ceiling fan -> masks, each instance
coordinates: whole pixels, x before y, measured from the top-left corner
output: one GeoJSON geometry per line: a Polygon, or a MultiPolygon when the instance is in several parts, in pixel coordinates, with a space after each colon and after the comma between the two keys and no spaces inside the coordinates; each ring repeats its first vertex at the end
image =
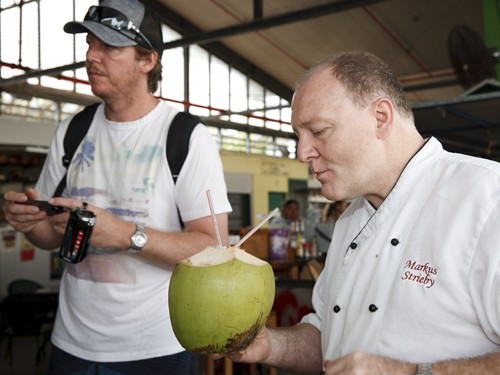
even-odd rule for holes
{"type": "Polygon", "coordinates": [[[481,37],[472,29],[465,25],[456,25],[449,33],[447,42],[449,59],[456,76],[459,82],[464,89],[468,89],[487,79],[495,79],[495,72],[496,58],[498,58],[498,49],[492,49],[487,47],[481,37]]]}
{"type": "MultiPolygon", "coordinates": [[[[464,95],[500,90],[500,85],[496,78],[496,65],[500,60],[500,50],[497,48],[488,48],[481,37],[472,29],[465,25],[456,25],[450,32],[448,36],[448,53],[451,65],[460,84],[465,90],[464,95]]],[[[498,143],[496,135],[491,128],[487,127],[484,129],[487,141],[484,150],[484,155],[490,155],[493,149],[498,143]]]]}

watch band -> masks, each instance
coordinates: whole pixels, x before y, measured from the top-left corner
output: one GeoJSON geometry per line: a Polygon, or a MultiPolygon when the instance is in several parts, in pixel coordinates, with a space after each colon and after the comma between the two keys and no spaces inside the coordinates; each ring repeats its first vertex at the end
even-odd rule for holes
{"type": "Polygon", "coordinates": [[[432,369],[432,364],[430,363],[420,363],[422,364],[417,364],[417,370],[416,375],[431,375],[433,374],[432,369]]]}

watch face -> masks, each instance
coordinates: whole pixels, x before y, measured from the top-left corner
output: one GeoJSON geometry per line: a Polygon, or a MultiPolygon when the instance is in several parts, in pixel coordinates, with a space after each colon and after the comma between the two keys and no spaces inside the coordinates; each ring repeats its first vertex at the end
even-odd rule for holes
{"type": "Polygon", "coordinates": [[[135,246],[141,248],[146,244],[147,238],[145,234],[139,233],[134,236],[133,241],[135,246]]]}

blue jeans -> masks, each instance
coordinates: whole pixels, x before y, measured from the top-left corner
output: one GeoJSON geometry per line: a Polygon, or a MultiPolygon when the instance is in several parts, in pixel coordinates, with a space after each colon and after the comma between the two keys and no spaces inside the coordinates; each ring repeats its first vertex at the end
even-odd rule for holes
{"type": "Polygon", "coordinates": [[[147,359],[123,362],[97,362],[85,360],[74,356],[52,345],[48,375],[168,375],[189,375],[193,361],[193,355],[188,352],[182,352],[172,355],[147,359]]]}

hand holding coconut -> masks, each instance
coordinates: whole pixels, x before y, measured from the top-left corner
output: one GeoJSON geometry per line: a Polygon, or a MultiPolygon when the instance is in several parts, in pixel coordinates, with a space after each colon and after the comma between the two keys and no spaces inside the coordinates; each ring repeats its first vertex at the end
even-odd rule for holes
{"type": "MultiPolygon", "coordinates": [[[[173,272],[169,289],[169,305],[173,330],[181,345],[188,350],[204,354],[232,352],[242,350],[250,344],[265,325],[273,304],[275,292],[275,282],[273,270],[270,264],[238,248],[252,233],[270,219],[278,210],[274,210],[234,247],[223,247],[220,241],[217,247],[210,247],[178,263],[173,272]]],[[[207,192],[208,201],[211,207],[210,193],[207,192]]],[[[214,224],[218,234],[217,223],[214,219],[214,224]]]]}
{"type": "Polygon", "coordinates": [[[251,363],[264,363],[270,366],[278,367],[288,370],[293,373],[299,373],[316,374],[320,373],[322,360],[320,332],[316,328],[309,324],[302,323],[291,327],[267,328],[263,328],[251,344],[245,350],[237,352],[226,353],[227,357],[236,362],[251,363]]]}

